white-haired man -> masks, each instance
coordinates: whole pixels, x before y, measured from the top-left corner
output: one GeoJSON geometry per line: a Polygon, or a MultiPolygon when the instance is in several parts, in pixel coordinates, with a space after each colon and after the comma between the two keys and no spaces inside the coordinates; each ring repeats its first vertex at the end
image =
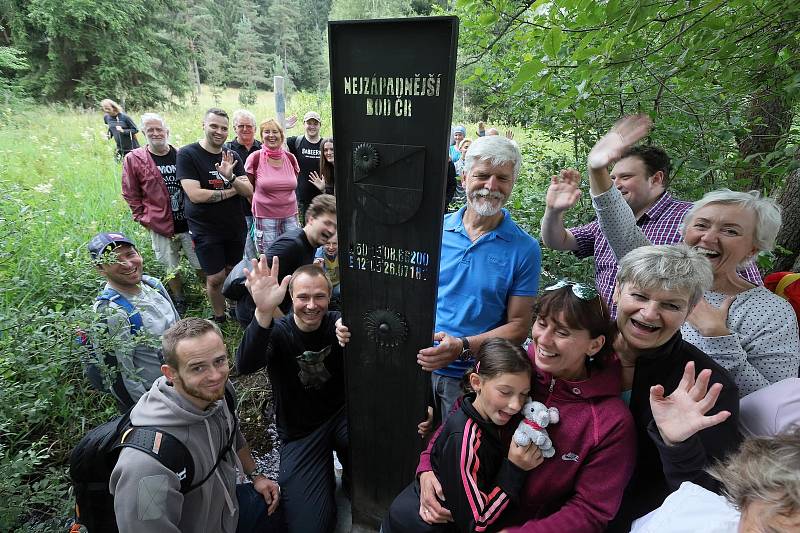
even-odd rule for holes
{"type": "Polygon", "coordinates": [[[501,136],[486,136],[474,141],[465,155],[463,186],[467,195],[467,205],[444,218],[434,341],[438,344],[419,351],[418,362],[423,369],[434,373],[432,378],[435,406],[444,418],[460,393],[460,380],[466,370],[475,363],[472,355],[487,338],[502,337],[521,344],[526,338],[531,325],[533,299],[537,293],[541,262],[541,252],[538,242],[517,225],[503,206],[510,196],[521,165],[521,154],[516,143],[501,136]]]}
{"type": "Polygon", "coordinates": [[[141,129],[147,140],[146,146],[135,149],[126,155],[122,169],[122,194],[131,209],[133,218],[149,231],[153,250],[158,261],[174,273],[168,284],[173,296],[176,309],[183,315],[187,309],[181,276],[176,270],[179,265],[182,250],[189,263],[202,279],[202,269],[193,248],[184,211],[184,198],[182,189],[176,177],[176,165],[177,151],[169,142],[169,129],[164,119],[156,113],[144,113],[141,118],[141,129]]]}
{"type": "MultiPolygon", "coordinates": [[[[240,109],[233,112],[233,125],[235,138],[229,142],[225,143],[224,148],[236,152],[240,157],[242,161],[246,161],[249,155],[256,151],[260,150],[262,144],[256,137],[257,128],[255,115],[248,110],[240,109]]],[[[245,243],[244,255],[246,259],[251,259],[259,257],[252,236],[252,226],[253,222],[251,202],[245,197],[241,197],[242,206],[247,224],[247,237],[245,243]]]]}

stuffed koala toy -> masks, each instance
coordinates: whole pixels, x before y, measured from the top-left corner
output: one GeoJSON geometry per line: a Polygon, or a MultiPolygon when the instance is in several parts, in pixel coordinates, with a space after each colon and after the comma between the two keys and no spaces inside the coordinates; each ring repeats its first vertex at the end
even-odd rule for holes
{"type": "Polygon", "coordinates": [[[532,400],[528,400],[523,407],[521,412],[524,416],[513,436],[514,442],[520,446],[526,446],[531,442],[540,448],[542,454],[546,459],[555,455],[555,450],[545,428],[550,424],[554,424],[559,422],[559,412],[557,408],[553,407],[548,408],[544,404],[532,400]]]}

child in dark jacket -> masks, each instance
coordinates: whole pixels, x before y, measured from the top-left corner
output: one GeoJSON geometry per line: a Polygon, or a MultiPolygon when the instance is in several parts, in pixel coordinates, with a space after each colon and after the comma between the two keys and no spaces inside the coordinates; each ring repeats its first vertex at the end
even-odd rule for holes
{"type": "Polygon", "coordinates": [[[508,448],[508,433],[514,431],[520,418],[518,414],[529,396],[533,367],[524,350],[505,339],[494,338],[483,343],[476,357],[476,367],[464,376],[470,391],[462,397],[459,409],[451,412],[431,452],[432,468],[440,479],[446,502],[452,513],[453,523],[429,525],[419,517],[420,501],[419,484],[415,481],[397,496],[381,526],[384,533],[440,531],[479,532],[500,530],[499,518],[517,499],[528,472],[543,462],[542,454],[535,445],[520,447],[513,443],[508,448]]]}

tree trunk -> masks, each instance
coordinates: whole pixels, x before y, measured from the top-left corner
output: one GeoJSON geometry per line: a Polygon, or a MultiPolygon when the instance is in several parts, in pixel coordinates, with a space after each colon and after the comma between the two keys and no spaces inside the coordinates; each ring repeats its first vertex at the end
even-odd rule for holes
{"type": "Polygon", "coordinates": [[[797,271],[800,261],[800,214],[800,169],[796,169],[787,176],[785,185],[777,201],[782,209],[782,224],[776,241],[779,245],[791,251],[791,255],[779,256],[774,266],[774,271],[788,271],[793,269],[797,271]]]}
{"type": "Polygon", "coordinates": [[[201,83],[200,79],[199,70],[196,58],[192,57],[191,62],[192,68],[193,80],[195,83],[197,96],[201,94],[201,83]]]}
{"type": "Polygon", "coordinates": [[[746,136],[738,140],[739,151],[743,160],[749,156],[760,153],[749,161],[742,161],[737,167],[734,175],[737,182],[744,184],[750,189],[757,190],[771,189],[779,185],[775,183],[765,183],[759,167],[760,161],[768,154],[774,151],[779,141],[785,138],[792,123],[793,113],[791,105],[783,95],[783,91],[777,84],[767,83],[751,96],[747,116],[747,124],[748,132],[746,136]]]}

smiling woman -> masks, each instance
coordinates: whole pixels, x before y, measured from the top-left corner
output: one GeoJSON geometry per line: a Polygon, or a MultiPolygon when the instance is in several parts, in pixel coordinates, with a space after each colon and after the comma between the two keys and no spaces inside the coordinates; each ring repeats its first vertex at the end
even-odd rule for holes
{"type": "MultiPolygon", "coordinates": [[[[698,301],[690,306],[689,313],[681,329],[684,338],[721,364],[734,378],[743,396],[783,379],[797,376],[800,363],[800,340],[796,315],[788,303],[762,286],[755,286],[738,275],[737,267],[751,260],[758,252],[772,250],[781,222],[780,210],[772,199],[759,197],[757,192],[744,193],[723,189],[708,193],[687,212],[682,229],[684,243],[694,248],[709,260],[713,268],[713,284],[698,301]]],[[[613,185],[606,168],[595,168],[590,171],[592,200],[602,231],[619,262],[630,250],[651,244],[639,227],[620,190],[613,185]]],[[[596,144],[620,153],[647,133],[646,127],[637,136],[615,135],[613,130],[596,144]]],[[[637,117],[629,117],[619,122],[615,129],[637,121],[637,117]]]]}
{"type": "MultiPolygon", "coordinates": [[[[692,303],[686,320],[681,329],[684,339],[698,347],[729,371],[734,378],[743,396],[783,379],[797,376],[800,359],[800,342],[796,315],[788,303],[764,287],[753,285],[739,276],[736,267],[748,261],[759,251],[772,249],[780,222],[780,213],[772,200],[758,197],[754,194],[722,190],[709,193],[686,215],[683,227],[684,242],[702,254],[709,260],[713,270],[713,284],[696,303],[692,303]]],[[[601,227],[617,257],[623,257],[631,250],[649,243],[636,225],[618,190],[613,187],[592,199],[601,227]]]]}
{"type": "Polygon", "coordinates": [[[616,323],[619,333],[615,348],[623,364],[623,389],[635,421],[638,445],[635,470],[618,515],[609,531],[629,531],[631,521],[657,507],[670,492],[684,481],[692,481],[714,491],[714,481],[703,471],[713,459],[719,459],[735,448],[740,438],[737,426],[738,400],[737,388],[729,374],[708,356],[681,338],[679,329],[690,310],[711,284],[713,278],[711,266],[702,254],[683,244],[639,247],[627,254],[620,262],[615,299],[618,304],[616,323]],[[676,419],[681,431],[671,433],[664,421],[676,419]],[[663,405],[675,406],[671,417],[663,414],[663,405]],[[695,388],[695,370],[698,374],[695,388]]]}
{"type": "Polygon", "coordinates": [[[260,124],[260,132],[263,144],[261,148],[249,155],[245,164],[245,170],[253,186],[252,211],[254,219],[254,243],[259,254],[266,254],[269,247],[282,233],[299,228],[297,218],[298,209],[296,197],[297,179],[299,167],[296,157],[283,148],[284,131],[276,119],[267,119],[260,124]]]}

